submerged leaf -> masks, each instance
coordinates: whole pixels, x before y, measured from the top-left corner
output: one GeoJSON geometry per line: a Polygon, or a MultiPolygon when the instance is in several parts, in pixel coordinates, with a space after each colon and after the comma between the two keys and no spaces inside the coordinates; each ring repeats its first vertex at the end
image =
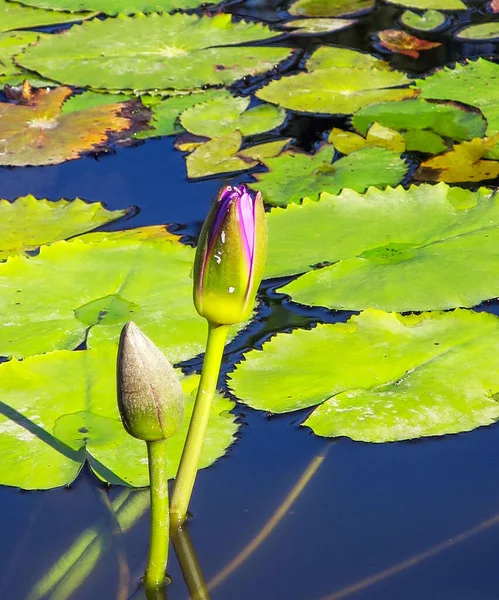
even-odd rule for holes
{"type": "Polygon", "coordinates": [[[320,405],[303,423],[319,435],[329,437],[346,436],[359,441],[379,443],[468,431],[480,426],[493,424],[499,417],[499,319],[494,315],[463,310],[403,316],[375,310],[367,310],[343,323],[320,325],[311,330],[296,330],[289,334],[279,334],[264,345],[261,351],[253,350],[245,354],[245,359],[230,376],[230,388],[237,397],[254,408],[274,412],[285,412],[320,405]]]}
{"type": "Polygon", "coordinates": [[[60,199],[56,202],[52,202],[45,200],[39,200],[30,195],[16,199],[13,203],[6,200],[0,200],[0,261],[9,256],[35,250],[42,245],[66,239],[86,232],[125,216],[131,210],[123,210],[109,211],[99,202],[89,203],[79,199],[70,200],[60,199]]]}
{"type": "Polygon", "coordinates": [[[137,111],[127,115],[125,104],[110,104],[67,114],[61,114],[61,106],[71,93],[71,88],[40,89],[33,92],[29,85],[23,85],[18,104],[0,103],[0,166],[18,166],[55,164],[79,158],[86,152],[97,152],[103,150],[111,133],[128,132],[132,127],[135,118],[139,118],[137,111]]]}
{"type": "Polygon", "coordinates": [[[251,188],[261,191],[267,204],[284,206],[290,203],[296,203],[306,196],[317,199],[321,191],[327,190],[331,193],[337,193],[344,188],[350,188],[362,191],[373,185],[380,186],[395,185],[403,179],[408,167],[398,154],[383,148],[364,148],[332,163],[336,151],[332,145],[324,145],[314,156],[295,150],[284,151],[280,156],[262,161],[270,172],[256,174],[257,183],[250,184],[251,188]]]}
{"type": "Polygon", "coordinates": [[[177,13],[173,15],[153,13],[147,16],[126,17],[121,15],[114,19],[94,20],[72,27],[69,31],[42,39],[37,45],[29,48],[17,59],[21,66],[35,71],[46,77],[72,85],[107,90],[188,90],[208,85],[229,84],[247,75],[265,72],[290,55],[290,49],[279,47],[245,46],[239,45],[249,42],[262,41],[274,37],[276,33],[260,23],[232,22],[230,14],[218,14],[212,17],[177,13]]]}
{"type": "Polygon", "coordinates": [[[415,58],[419,58],[419,52],[440,46],[440,43],[426,41],[406,33],[405,31],[392,29],[379,31],[378,35],[381,45],[394,52],[406,55],[415,58]]]}
{"type": "MultiPolygon", "coordinates": [[[[146,444],[127,435],[119,417],[116,399],[116,345],[105,345],[97,349],[77,352],[59,351],[18,361],[14,359],[0,366],[0,387],[2,398],[0,421],[0,455],[2,462],[0,484],[20,487],[26,489],[46,489],[69,484],[76,478],[86,460],[96,475],[105,482],[140,487],[148,485],[148,468],[146,444]]],[[[212,408],[201,460],[201,468],[208,466],[223,455],[233,441],[238,427],[230,410],[234,403],[217,394],[212,408]]],[[[194,402],[199,376],[183,377],[182,384],[185,396],[185,419],[180,429],[168,442],[168,476],[173,477],[177,470],[194,402]]]]}

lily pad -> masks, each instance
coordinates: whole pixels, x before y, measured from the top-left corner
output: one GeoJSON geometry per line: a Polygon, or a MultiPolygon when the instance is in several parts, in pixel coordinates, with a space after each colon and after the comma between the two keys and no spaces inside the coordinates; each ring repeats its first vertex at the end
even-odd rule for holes
{"type": "Polygon", "coordinates": [[[276,206],[299,202],[303,197],[307,196],[313,199],[318,199],[320,192],[326,190],[332,193],[337,193],[344,188],[350,188],[362,191],[373,185],[380,186],[395,185],[401,181],[407,172],[408,167],[398,154],[383,148],[367,148],[359,150],[334,162],[335,150],[332,145],[324,145],[314,156],[299,151],[287,150],[277,157],[262,161],[270,172],[255,174],[258,182],[250,184],[251,188],[262,191],[265,202],[276,206]]]}
{"type": "Polygon", "coordinates": [[[441,27],[446,21],[446,16],[442,13],[433,9],[429,9],[420,15],[410,10],[406,10],[401,16],[401,22],[407,27],[421,31],[433,31],[441,27]]]}
{"type": "MultiPolygon", "coordinates": [[[[349,222],[344,224],[340,213],[333,218],[340,242],[336,244],[334,237],[329,240],[330,251],[316,252],[319,258],[310,264],[329,262],[334,264],[307,273],[282,288],[283,293],[289,294],[295,302],[336,309],[357,310],[372,308],[404,312],[410,311],[447,309],[457,307],[472,307],[487,299],[499,297],[499,282],[495,274],[499,268],[499,256],[497,249],[499,242],[499,195],[483,188],[477,192],[445,187],[413,186],[407,191],[400,188],[381,191],[371,188],[364,197],[346,190],[337,198],[324,194],[317,206],[327,201],[323,210],[339,207],[345,212],[344,203],[349,201],[349,222]]],[[[302,231],[307,227],[302,221],[302,231]]]]}
{"type": "Polygon", "coordinates": [[[140,14],[134,17],[119,16],[115,18],[102,20],[96,19],[73,27],[63,34],[49,36],[27,50],[18,60],[19,64],[46,77],[79,87],[91,87],[104,90],[187,90],[208,85],[227,85],[247,75],[265,72],[290,55],[292,50],[285,48],[240,45],[249,42],[262,41],[275,37],[276,33],[260,23],[232,22],[229,14],[218,14],[212,17],[181,14],[153,14],[147,16],[140,14]]]}
{"type": "Polygon", "coordinates": [[[439,135],[432,131],[426,130],[409,130],[403,133],[407,152],[408,151],[414,151],[435,154],[443,152],[447,150],[447,146],[443,139],[439,135]]]}
{"type": "Polygon", "coordinates": [[[195,135],[211,138],[219,137],[237,131],[243,136],[255,135],[272,130],[282,125],[286,116],[286,111],[275,106],[267,104],[261,104],[249,109],[250,97],[234,97],[227,91],[226,93],[203,103],[198,103],[194,106],[185,110],[180,116],[180,122],[184,129],[195,135]]]}
{"type": "Polygon", "coordinates": [[[421,51],[435,48],[441,45],[441,43],[431,42],[421,39],[409,34],[402,30],[389,29],[378,32],[378,35],[381,45],[386,48],[394,52],[408,56],[417,59],[421,51]]]}
{"type": "Polygon", "coordinates": [[[468,26],[460,30],[456,33],[456,38],[463,40],[490,40],[499,38],[499,22],[488,22],[490,23],[485,23],[468,26]]]}
{"type": "Polygon", "coordinates": [[[62,104],[72,92],[70,88],[40,89],[34,92],[27,83],[22,89],[18,104],[8,103],[0,103],[0,165],[7,166],[44,165],[55,164],[79,158],[85,153],[102,151],[109,140],[111,133],[116,134],[122,132],[127,135],[140,115],[137,111],[127,111],[127,106],[123,104],[111,104],[63,115],[61,111],[62,104]]]}
{"type": "Polygon", "coordinates": [[[290,29],[289,34],[292,35],[314,35],[331,33],[333,32],[342,30],[351,26],[357,22],[355,19],[318,18],[307,18],[305,19],[297,19],[280,24],[280,28],[290,29]]]}
{"type": "Polygon", "coordinates": [[[184,10],[197,8],[202,5],[216,3],[204,0],[128,0],[124,2],[121,0],[23,0],[21,4],[56,11],[72,11],[83,10],[101,12],[112,16],[121,13],[129,14],[140,13],[147,13],[168,12],[179,9],[184,10]]]}
{"type": "Polygon", "coordinates": [[[177,236],[170,234],[161,226],[126,232],[88,234],[67,242],[59,242],[41,248],[39,255],[29,258],[22,256],[12,257],[0,265],[0,309],[3,315],[3,325],[0,331],[0,355],[22,357],[62,349],[75,349],[86,339],[88,348],[93,348],[106,342],[118,340],[121,328],[126,321],[132,320],[161,347],[172,361],[182,361],[200,353],[205,349],[206,325],[198,316],[192,304],[192,283],[191,274],[194,250],[180,243],[177,236]]]}
{"type": "Polygon", "coordinates": [[[425,10],[429,9],[438,10],[466,10],[467,8],[466,4],[461,0],[385,0],[391,4],[395,4],[410,8],[425,10]]]}
{"type": "Polygon", "coordinates": [[[0,261],[9,256],[35,250],[42,245],[70,238],[121,218],[128,214],[132,209],[124,210],[108,211],[100,202],[89,203],[77,198],[73,200],[60,199],[56,202],[37,199],[31,195],[16,199],[13,203],[6,200],[0,200],[0,261]]]}
{"type": "Polygon", "coordinates": [[[95,14],[95,12],[58,12],[50,10],[44,10],[27,7],[9,0],[0,0],[0,13],[2,16],[0,23],[0,32],[4,32],[18,29],[29,28],[73,22],[89,18],[95,14]]]}
{"type": "Polygon", "coordinates": [[[491,136],[499,132],[499,104],[497,100],[497,87],[499,83],[499,65],[481,58],[476,61],[470,61],[463,65],[457,63],[453,69],[447,68],[437,71],[426,79],[417,81],[418,87],[421,91],[421,96],[426,99],[455,100],[479,108],[488,122],[487,135],[491,136]]]}
{"type": "MultiPolygon", "coordinates": [[[[2,397],[0,408],[0,455],[3,467],[0,477],[0,484],[20,487],[26,489],[46,489],[69,484],[75,479],[86,460],[98,478],[109,483],[140,487],[148,485],[147,458],[146,444],[126,434],[119,417],[116,399],[116,379],[115,370],[117,346],[107,345],[94,350],[73,352],[59,351],[18,361],[14,360],[0,365],[0,386],[2,397]]],[[[212,410],[200,466],[206,467],[222,456],[233,441],[238,427],[229,411],[234,403],[217,394],[212,410]]],[[[173,477],[177,469],[191,414],[199,376],[193,375],[182,380],[186,405],[186,412],[182,428],[168,442],[168,476],[173,477]]]]}
{"type": "Polygon", "coordinates": [[[315,17],[335,17],[355,14],[374,8],[375,0],[336,0],[334,3],[329,0],[298,0],[293,3],[289,9],[289,13],[296,16],[315,17]]]}
{"type": "Polygon", "coordinates": [[[262,351],[250,351],[231,376],[230,387],[237,397],[254,408],[274,412],[285,412],[320,405],[303,423],[319,435],[329,437],[346,436],[359,441],[380,443],[462,432],[494,423],[499,417],[499,320],[491,314],[461,310],[404,316],[375,310],[366,310],[345,323],[319,325],[311,331],[296,330],[291,334],[279,334],[264,345],[262,351]]]}
{"type": "Polygon", "coordinates": [[[430,102],[419,99],[411,99],[401,102],[390,102],[371,105],[360,110],[352,117],[352,126],[364,136],[373,122],[378,122],[385,126],[399,131],[418,130],[431,130],[442,136],[458,140],[470,140],[476,137],[481,137],[485,134],[487,123],[482,114],[475,110],[450,102],[430,102]]]}
{"type": "Polygon", "coordinates": [[[499,161],[493,160],[482,160],[482,158],[499,146],[499,134],[491,138],[475,139],[471,141],[455,145],[452,150],[423,162],[420,166],[416,175],[416,179],[428,181],[444,181],[449,183],[466,182],[478,182],[499,177],[499,161]]]}
{"type": "MultiPolygon", "coordinates": [[[[364,106],[382,101],[402,99],[416,95],[415,89],[400,87],[407,85],[411,82],[404,73],[368,66],[372,61],[364,59],[364,63],[359,62],[359,66],[324,66],[336,60],[341,60],[341,52],[338,59],[328,52],[319,57],[313,55],[306,65],[309,71],[286,77],[271,82],[256,93],[259,98],[295,111],[325,114],[349,114],[355,112],[364,106]]],[[[345,62],[350,61],[357,55],[362,58],[367,55],[351,51],[344,56],[345,62]]]]}
{"type": "Polygon", "coordinates": [[[314,71],[320,69],[325,69],[331,67],[341,67],[370,69],[385,69],[390,71],[391,69],[388,63],[377,58],[367,53],[340,47],[323,45],[313,52],[306,62],[306,67],[307,71],[314,71]]]}
{"type": "Polygon", "coordinates": [[[327,140],[332,143],[338,151],[344,154],[349,154],[362,148],[373,146],[377,146],[389,149],[402,154],[406,148],[405,140],[402,134],[395,130],[385,127],[379,123],[375,122],[370,128],[365,139],[354,133],[333,128],[327,140]]]}
{"type": "Polygon", "coordinates": [[[0,85],[17,85],[27,80],[31,85],[39,87],[44,86],[55,86],[54,82],[50,82],[41,78],[35,73],[29,72],[15,64],[13,57],[23,52],[31,43],[35,42],[44,34],[26,31],[14,31],[12,32],[0,34],[0,85]]]}
{"type": "MultiPolygon", "coordinates": [[[[338,263],[363,255],[368,250],[402,244],[422,248],[432,244],[436,247],[447,238],[457,240],[482,230],[485,237],[487,226],[499,226],[499,197],[489,189],[483,188],[476,192],[452,187],[442,183],[437,185],[422,184],[405,190],[401,188],[381,190],[372,188],[362,195],[346,189],[339,195],[322,194],[319,203],[306,198],[301,205],[291,204],[286,209],[276,208],[270,211],[267,217],[269,231],[269,247],[265,273],[265,277],[277,277],[306,272],[319,263],[338,263]],[[307,244],[301,243],[305,231],[307,235],[307,244]]],[[[431,286],[420,291],[428,297],[431,286]]],[[[480,257],[476,255],[475,260],[480,263],[480,257]]],[[[471,272],[471,265],[464,272],[471,272]]],[[[422,282],[414,281],[414,287],[422,282]]],[[[367,287],[372,288],[373,279],[367,287]]]]}

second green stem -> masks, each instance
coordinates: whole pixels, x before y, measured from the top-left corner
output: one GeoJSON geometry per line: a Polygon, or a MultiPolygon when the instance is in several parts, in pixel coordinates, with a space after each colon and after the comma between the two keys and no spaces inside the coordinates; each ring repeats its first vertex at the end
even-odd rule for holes
{"type": "Polygon", "coordinates": [[[207,344],[200,381],[193,412],[174,487],[171,506],[171,512],[172,526],[180,526],[184,522],[199,466],[200,457],[206,434],[213,398],[215,393],[226,340],[230,325],[217,325],[209,324],[207,344]]]}

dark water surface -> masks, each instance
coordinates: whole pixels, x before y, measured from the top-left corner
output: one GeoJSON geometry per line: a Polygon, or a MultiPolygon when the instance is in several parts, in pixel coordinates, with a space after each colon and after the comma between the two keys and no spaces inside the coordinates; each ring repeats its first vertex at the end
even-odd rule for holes
{"type": "MultiPolygon", "coordinates": [[[[224,459],[199,474],[191,506],[194,518],[187,525],[205,577],[209,583],[265,526],[294,485],[318,455],[325,457],[306,487],[261,545],[210,594],[214,600],[339,600],[343,598],[365,600],[496,600],[499,596],[499,433],[498,425],[463,434],[404,443],[378,445],[320,439],[298,425],[307,413],[270,417],[239,405],[235,410],[243,424],[238,440],[224,459]]],[[[104,487],[85,469],[71,488],[40,492],[26,492],[0,487],[0,565],[0,599],[26,600],[33,587],[84,530],[101,520],[109,539],[109,550],[98,560],[90,578],[70,597],[75,600],[111,600],[118,597],[118,581],[129,581],[128,597],[133,596],[144,568],[148,542],[148,514],[124,535],[112,537],[113,522],[106,504],[122,491],[104,487]]],[[[218,188],[230,178],[187,182],[183,155],[174,149],[171,137],[116,151],[99,159],[87,158],[50,168],[0,169],[0,197],[11,199],[30,193],[41,198],[79,197],[103,201],[112,209],[135,205],[141,210],[125,227],[170,223],[194,239],[218,188]]],[[[418,61],[388,53],[373,45],[372,33],[392,26],[402,11],[388,6],[362,18],[352,30],[296,42],[306,52],[319,43],[331,43],[377,52],[390,60],[392,65],[419,74],[466,56],[497,58],[497,44],[455,44],[446,32],[443,47],[424,53],[418,61]]],[[[349,314],[299,308],[272,292],[260,308],[259,319],[229,347],[230,363],[245,349],[259,344],[275,330],[347,318],[349,314]]],[[[334,120],[294,115],[287,124],[285,134],[294,136],[299,147],[312,149],[334,120]]],[[[282,17],[278,4],[242,2],[231,4],[229,11],[275,22],[282,17]]],[[[169,600],[184,600],[189,596],[173,551],[168,565],[172,583],[168,590],[169,600]]],[[[454,20],[453,29],[488,18],[483,4],[454,20]]],[[[494,302],[479,308],[498,313],[494,302]]],[[[195,359],[186,367],[199,369],[200,361],[195,359]]],[[[63,598],[48,592],[44,599],[63,598]]],[[[441,41],[437,33],[427,37],[441,41]]]]}

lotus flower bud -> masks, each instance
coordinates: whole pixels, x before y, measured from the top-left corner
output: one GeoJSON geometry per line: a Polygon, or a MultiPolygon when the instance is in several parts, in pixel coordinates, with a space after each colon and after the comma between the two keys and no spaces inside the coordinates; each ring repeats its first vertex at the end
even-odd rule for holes
{"type": "Polygon", "coordinates": [[[194,304],[199,314],[215,325],[229,325],[243,321],[249,317],[254,306],[256,293],[262,279],[267,247],[267,228],[262,198],[259,191],[255,196],[243,185],[235,187],[227,186],[221,190],[201,230],[194,266],[194,304]]]}
{"type": "Polygon", "coordinates": [[[184,409],[184,394],[178,377],[172,366],[160,350],[141,331],[133,322],[128,322],[123,328],[119,344],[117,366],[117,379],[118,405],[124,427],[131,436],[146,441],[157,441],[168,438],[174,434],[182,422],[184,409]]]}

